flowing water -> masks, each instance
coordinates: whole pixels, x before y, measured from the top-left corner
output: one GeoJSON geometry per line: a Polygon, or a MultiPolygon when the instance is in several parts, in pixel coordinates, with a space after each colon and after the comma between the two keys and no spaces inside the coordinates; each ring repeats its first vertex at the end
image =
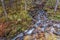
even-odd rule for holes
{"type": "MultiPolygon", "coordinates": [[[[57,23],[59,24],[52,22],[54,21],[48,20],[46,13],[47,14],[44,10],[39,10],[35,19],[36,20],[37,20],[31,29],[27,30],[26,30],[22,33],[18,34],[17,36],[12,39],[13,40],[14,40],[19,37],[20,39],[21,40],[25,40],[23,39],[25,35],[31,35],[33,33],[37,33],[35,32],[33,31],[41,25],[44,27],[40,28],[42,29],[38,31],[43,31],[44,32],[48,25],[54,26],[58,28],[59,28],[60,28],[60,23],[57,23]]],[[[60,32],[59,31],[57,32],[53,30],[54,28],[54,27],[50,27],[53,29],[51,30],[55,32],[55,34],[60,35],[60,32]]],[[[59,38],[56,40],[60,40],[59,38]]],[[[59,29],[59,30],[60,30],[60,29],[59,29]]]]}

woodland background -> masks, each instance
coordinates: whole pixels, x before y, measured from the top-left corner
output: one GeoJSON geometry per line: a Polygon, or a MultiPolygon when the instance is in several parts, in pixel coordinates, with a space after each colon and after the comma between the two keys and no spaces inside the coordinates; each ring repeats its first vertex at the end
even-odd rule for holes
{"type": "MultiPolygon", "coordinates": [[[[34,9],[33,7],[37,5],[35,4],[36,0],[0,0],[0,37],[6,37],[6,38],[11,38],[17,35],[17,34],[19,34],[20,32],[22,32],[27,29],[30,28],[32,24],[33,25],[33,23],[32,23],[32,18],[29,16],[29,11],[28,10],[34,9]]],[[[60,20],[60,1],[58,7],[57,7],[57,11],[55,13],[54,9],[56,4],[56,0],[44,0],[42,1],[42,0],[37,0],[38,2],[41,1],[42,4],[41,5],[43,5],[44,4],[45,5],[44,8],[42,9],[47,10],[48,16],[49,19],[60,20]],[[45,3],[45,4],[44,3],[45,3]]]]}

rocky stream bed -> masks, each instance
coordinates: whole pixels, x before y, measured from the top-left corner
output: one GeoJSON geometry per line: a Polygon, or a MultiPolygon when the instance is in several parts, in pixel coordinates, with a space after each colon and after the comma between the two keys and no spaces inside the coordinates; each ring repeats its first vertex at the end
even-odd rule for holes
{"type": "Polygon", "coordinates": [[[47,12],[46,12],[43,10],[39,10],[36,16],[34,17],[36,18],[34,18],[30,15],[32,18],[33,19],[37,20],[36,21],[33,26],[34,27],[29,28],[31,29],[26,30],[22,33],[18,34],[17,36],[10,40],[47,40],[48,40],[48,35],[52,34],[51,35],[53,36],[52,40],[56,40],[60,40],[60,22],[59,21],[49,20],[47,16],[47,12]],[[43,39],[40,39],[41,38],[43,39]],[[56,39],[54,39],[54,38],[55,38],[56,39]],[[47,38],[47,39],[46,39],[46,38],[47,38]]]}

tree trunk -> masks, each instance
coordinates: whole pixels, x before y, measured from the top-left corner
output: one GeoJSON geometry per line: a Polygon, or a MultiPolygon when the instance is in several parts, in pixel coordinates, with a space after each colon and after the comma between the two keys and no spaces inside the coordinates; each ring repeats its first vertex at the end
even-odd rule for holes
{"type": "Polygon", "coordinates": [[[9,6],[12,7],[13,0],[9,0],[9,6]]]}
{"type": "Polygon", "coordinates": [[[6,17],[6,21],[7,19],[7,14],[5,6],[4,0],[1,0],[2,5],[5,17],[6,17]]]}
{"type": "Polygon", "coordinates": [[[26,0],[25,1],[25,12],[27,9],[27,5],[26,0]]]}
{"type": "Polygon", "coordinates": [[[59,0],[56,0],[56,4],[54,10],[56,13],[57,9],[59,3],[59,0]]]}

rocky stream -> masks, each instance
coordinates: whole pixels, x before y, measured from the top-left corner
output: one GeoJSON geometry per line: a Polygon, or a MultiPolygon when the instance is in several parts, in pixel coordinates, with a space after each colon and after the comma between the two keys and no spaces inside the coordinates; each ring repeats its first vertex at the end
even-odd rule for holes
{"type": "MultiPolygon", "coordinates": [[[[36,20],[36,21],[33,26],[33,27],[29,29],[24,31],[24,32],[19,34],[11,40],[39,40],[40,37],[41,36],[43,35],[43,39],[41,40],[48,40],[45,38],[49,36],[46,35],[51,34],[56,35],[56,40],[60,40],[60,22],[59,21],[49,20],[47,14],[48,13],[43,10],[38,10],[36,15],[34,19],[33,16],[29,15],[33,18],[32,19],[36,20]],[[38,36],[37,37],[37,35],[38,35],[38,36]],[[39,36],[39,35],[40,35],[40,36],[39,36]]],[[[54,40],[54,39],[53,38],[53,40],[54,40]]]]}

